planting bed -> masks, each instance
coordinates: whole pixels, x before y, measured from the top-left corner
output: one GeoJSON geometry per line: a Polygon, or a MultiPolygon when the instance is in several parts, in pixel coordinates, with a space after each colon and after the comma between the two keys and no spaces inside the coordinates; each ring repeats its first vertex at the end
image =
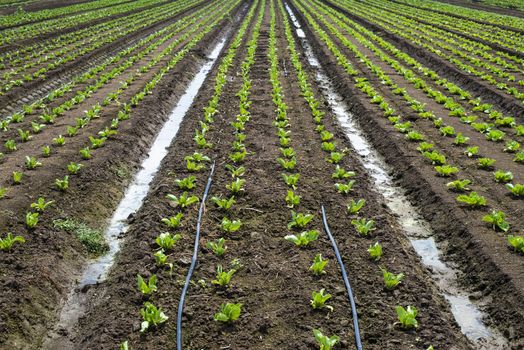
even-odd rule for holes
{"type": "Polygon", "coordinates": [[[322,0],[118,1],[101,0],[57,6],[52,0],[24,15],[6,15],[0,50],[0,294],[0,348],[13,349],[353,349],[439,349],[521,349],[524,345],[524,139],[524,68],[522,19],[428,0],[322,0]],[[322,205],[351,284],[359,320],[354,317],[335,251],[322,225],[322,205]],[[437,242],[438,251],[419,250],[421,241],[437,242]],[[164,153],[155,150],[161,143],[170,144],[164,153]],[[414,318],[401,314],[417,309],[414,318]]]}

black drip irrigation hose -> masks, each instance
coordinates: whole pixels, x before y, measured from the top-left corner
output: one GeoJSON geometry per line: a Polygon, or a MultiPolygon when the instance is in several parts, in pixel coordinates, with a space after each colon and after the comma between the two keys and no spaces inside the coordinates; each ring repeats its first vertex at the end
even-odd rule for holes
{"type": "Polygon", "coordinates": [[[198,216],[196,232],[193,255],[192,258],[191,263],[181,295],[178,308],[176,329],[177,335],[177,350],[182,350],[182,316],[184,308],[185,303],[185,299],[192,275],[197,263],[197,259],[199,247],[200,235],[201,223],[206,200],[212,183],[212,178],[214,173],[215,167],[215,162],[213,162],[205,189],[199,209],[198,216]]]}
{"type": "Polygon", "coordinates": [[[355,303],[351,286],[347,275],[345,266],[342,260],[341,255],[335,240],[329,228],[326,215],[325,209],[323,205],[321,207],[322,212],[322,216],[324,228],[331,242],[337,258],[338,263],[341,269],[342,275],[348,294],[352,312],[355,337],[356,348],[359,350],[363,350],[362,346],[358,321],[358,316],[355,303]]]}

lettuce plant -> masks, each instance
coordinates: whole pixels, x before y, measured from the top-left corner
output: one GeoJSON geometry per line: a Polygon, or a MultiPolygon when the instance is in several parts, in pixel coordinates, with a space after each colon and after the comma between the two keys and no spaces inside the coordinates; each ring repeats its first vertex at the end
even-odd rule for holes
{"type": "Polygon", "coordinates": [[[15,171],[12,173],[13,183],[16,185],[20,184],[22,179],[23,174],[24,173],[15,171]]]}
{"type": "Polygon", "coordinates": [[[195,188],[196,184],[195,185],[196,180],[195,176],[188,176],[188,177],[181,179],[177,179],[174,181],[175,183],[180,189],[185,190],[190,190],[194,188],[195,188]]]}
{"type": "Polygon", "coordinates": [[[225,167],[230,172],[232,177],[235,178],[237,178],[243,176],[245,173],[245,169],[243,166],[235,167],[231,165],[227,164],[225,167]]]}
{"type": "Polygon", "coordinates": [[[328,259],[323,259],[321,254],[317,254],[314,258],[313,263],[309,268],[309,270],[313,272],[316,275],[321,275],[326,273],[324,270],[329,261],[328,259]]]}
{"type": "Polygon", "coordinates": [[[459,172],[459,169],[456,167],[452,166],[445,164],[447,165],[437,166],[434,167],[436,171],[438,176],[445,177],[450,177],[450,176],[459,172]]]}
{"type": "MultiPolygon", "coordinates": [[[[514,250],[516,252],[524,253],[524,237],[520,236],[508,235],[508,243],[514,250]]],[[[1,247],[1,241],[0,243],[0,249],[1,247]]]]}
{"type": "Polygon", "coordinates": [[[382,248],[382,247],[379,242],[377,242],[372,245],[371,244],[367,250],[370,256],[370,258],[376,261],[380,260],[381,257],[383,253],[382,248]]]}
{"type": "Polygon", "coordinates": [[[147,282],[143,279],[143,277],[138,274],[137,277],[137,286],[140,292],[145,295],[148,295],[156,291],[157,291],[157,284],[156,286],[157,281],[157,277],[154,273],[147,282]]]}
{"type": "Polygon", "coordinates": [[[22,142],[26,142],[28,141],[32,138],[31,133],[29,130],[25,131],[21,129],[18,129],[18,133],[22,142]]]}
{"type": "Polygon", "coordinates": [[[129,348],[128,341],[124,341],[124,342],[120,344],[119,350],[129,350],[129,348]]]}
{"type": "Polygon", "coordinates": [[[333,307],[325,304],[331,297],[331,295],[325,293],[325,289],[322,289],[318,292],[314,291],[312,292],[312,296],[310,302],[313,309],[319,309],[326,308],[331,311],[333,311],[333,307]]]}
{"type": "Polygon", "coordinates": [[[207,243],[207,248],[212,250],[213,251],[215,255],[220,256],[224,255],[227,249],[227,247],[224,242],[226,242],[224,238],[219,238],[219,239],[215,241],[211,241],[207,243]]]}
{"type": "Polygon", "coordinates": [[[235,199],[235,196],[231,196],[228,200],[228,198],[223,198],[214,196],[211,199],[215,204],[217,207],[225,211],[229,211],[236,202],[235,199]]]}
{"type": "Polygon", "coordinates": [[[295,234],[287,235],[284,238],[288,241],[292,242],[296,245],[300,247],[304,247],[308,245],[310,243],[318,239],[319,233],[317,230],[311,230],[309,231],[300,232],[302,233],[296,235],[295,234]]]}
{"type": "Polygon", "coordinates": [[[432,150],[434,146],[433,144],[426,142],[421,142],[417,148],[418,151],[422,153],[428,152],[432,150]]]}
{"type": "Polygon", "coordinates": [[[165,250],[169,250],[173,249],[174,245],[181,239],[181,235],[179,234],[172,235],[172,234],[168,232],[163,232],[165,233],[161,233],[157,238],[156,236],[155,242],[158,246],[165,250]]]}
{"type": "Polygon", "coordinates": [[[323,334],[320,330],[314,328],[313,333],[314,335],[316,340],[319,345],[319,350],[330,350],[338,343],[340,339],[338,336],[334,335],[330,337],[323,334]]]}
{"type": "Polygon", "coordinates": [[[221,304],[219,312],[214,315],[215,322],[216,321],[227,323],[230,323],[236,320],[240,317],[242,304],[224,303],[226,304],[221,304]]]}
{"type": "Polygon", "coordinates": [[[283,169],[288,170],[292,170],[295,168],[296,164],[296,158],[286,159],[281,158],[277,158],[278,163],[282,166],[283,169]]]}
{"type": "Polygon", "coordinates": [[[355,228],[360,234],[365,235],[370,234],[368,233],[374,230],[375,230],[375,221],[373,220],[367,220],[364,218],[360,218],[362,219],[355,219],[351,221],[352,224],[355,228]]]}
{"type": "Polygon", "coordinates": [[[298,173],[288,175],[284,173],[282,173],[282,174],[285,184],[291,187],[295,190],[300,177],[300,174],[298,173]]]}
{"type": "Polygon", "coordinates": [[[25,239],[21,236],[13,236],[11,232],[8,232],[5,238],[0,238],[0,250],[2,250],[6,251],[10,250],[15,243],[19,243],[21,244],[25,243],[25,239]]]}
{"type": "Polygon", "coordinates": [[[46,145],[41,148],[42,152],[42,156],[45,157],[49,157],[51,153],[51,149],[50,146],[46,145]]]}
{"type": "Polygon", "coordinates": [[[82,164],[73,162],[71,162],[67,165],[67,169],[69,173],[73,175],[78,174],[78,173],[83,166],[82,164]]]}
{"type": "Polygon", "coordinates": [[[216,274],[216,279],[211,282],[214,284],[219,285],[222,287],[226,287],[228,286],[233,275],[236,271],[235,269],[232,269],[228,271],[223,271],[222,265],[218,265],[216,270],[217,276],[216,274]]]}
{"type": "Polygon", "coordinates": [[[345,154],[342,152],[331,152],[329,157],[326,160],[330,163],[335,164],[339,164],[342,160],[345,154]]]}
{"type": "Polygon", "coordinates": [[[382,270],[384,282],[386,286],[387,289],[391,289],[395,287],[400,283],[404,276],[404,274],[402,273],[396,275],[390,272],[389,272],[384,268],[380,267],[381,272],[382,270]]]}
{"type": "Polygon", "coordinates": [[[161,221],[163,223],[168,227],[172,229],[175,229],[179,227],[182,219],[183,218],[183,214],[181,213],[177,213],[175,216],[166,218],[162,218],[161,221]]]}
{"type": "Polygon", "coordinates": [[[468,186],[473,182],[467,179],[460,179],[458,180],[452,181],[447,183],[446,186],[452,191],[458,192],[462,192],[469,191],[470,190],[468,186]]]}
{"type": "Polygon", "coordinates": [[[349,214],[352,215],[358,214],[361,209],[362,209],[366,202],[364,199],[359,199],[358,201],[352,200],[348,203],[347,208],[349,214]]]}
{"type": "Polygon", "coordinates": [[[472,192],[468,195],[459,195],[456,199],[459,203],[464,203],[470,207],[476,208],[487,205],[487,200],[476,192],[472,192]]]}
{"type": "Polygon", "coordinates": [[[26,214],[25,221],[26,227],[29,229],[33,229],[38,224],[39,220],[39,213],[37,212],[35,213],[31,212],[27,212],[26,214]]]}
{"type": "Polygon", "coordinates": [[[478,161],[478,167],[481,169],[491,169],[496,161],[495,159],[489,158],[479,158],[478,161]]]}
{"type": "Polygon", "coordinates": [[[515,157],[513,161],[519,163],[524,163],[524,150],[521,151],[515,155],[515,157]]]}
{"type": "Polygon", "coordinates": [[[501,183],[505,183],[509,182],[513,180],[513,174],[509,171],[498,170],[494,172],[494,177],[495,181],[501,183]]]}
{"type": "Polygon", "coordinates": [[[506,232],[510,229],[510,225],[505,219],[505,213],[501,211],[497,211],[493,210],[490,214],[486,215],[482,218],[482,222],[483,221],[490,224],[494,230],[499,230],[505,232],[506,232]]]}
{"type": "Polygon", "coordinates": [[[37,201],[31,204],[30,207],[41,213],[44,212],[47,207],[54,203],[54,201],[50,201],[46,202],[44,197],[39,197],[37,201]]]}
{"type": "Polygon", "coordinates": [[[166,195],[166,198],[170,200],[176,208],[177,207],[186,208],[194,204],[199,202],[199,198],[193,195],[194,196],[189,196],[187,192],[184,192],[183,194],[178,197],[172,194],[170,194],[166,195]]]}
{"type": "Polygon", "coordinates": [[[69,187],[69,176],[67,175],[62,179],[56,179],[55,181],[55,185],[59,191],[65,192],[69,187]]]}
{"type": "Polygon", "coordinates": [[[295,194],[292,190],[288,190],[285,199],[288,208],[292,208],[298,205],[299,205],[301,197],[301,196],[295,194]]]}
{"type": "Polygon", "coordinates": [[[469,140],[471,138],[464,136],[463,135],[463,134],[459,132],[456,136],[454,143],[456,145],[462,145],[466,144],[469,140]]]}
{"type": "Polygon", "coordinates": [[[26,160],[25,165],[28,170],[32,170],[38,167],[42,166],[42,163],[38,161],[35,157],[32,157],[26,156],[26,160]]]}
{"type": "Polygon", "coordinates": [[[141,316],[142,314],[143,321],[141,324],[141,332],[145,332],[152,326],[156,326],[161,324],[167,321],[168,319],[164,312],[162,312],[160,308],[158,308],[151,303],[150,302],[146,302],[140,312],[141,316]]]}
{"type": "Polygon", "coordinates": [[[0,187],[0,199],[4,198],[7,192],[7,189],[3,187],[0,187]]]}
{"type": "Polygon", "coordinates": [[[511,192],[514,196],[519,197],[524,197],[524,185],[520,184],[516,183],[518,184],[507,184],[506,186],[511,192]]]}
{"type": "Polygon", "coordinates": [[[347,171],[343,168],[338,165],[337,165],[333,174],[332,173],[332,178],[337,179],[344,179],[349,178],[356,175],[355,174],[355,173],[351,171],[347,171]]]}
{"type": "Polygon", "coordinates": [[[60,135],[57,137],[52,139],[54,144],[57,146],[63,146],[65,143],[65,137],[64,137],[61,135],[60,135]]]}
{"type": "Polygon", "coordinates": [[[168,263],[167,259],[167,255],[165,255],[165,253],[163,249],[161,249],[159,250],[153,254],[156,262],[157,266],[168,266],[170,269],[171,270],[173,269],[173,265],[172,263],[168,263]]]}
{"type": "Polygon", "coordinates": [[[85,148],[80,149],[79,154],[80,152],[81,158],[86,160],[91,158],[92,157],[90,148],[89,147],[85,147],[85,148]]]}
{"type": "Polygon", "coordinates": [[[17,150],[16,143],[16,141],[11,139],[9,140],[7,140],[4,145],[8,153],[9,152],[13,152],[17,150]]]}
{"type": "Polygon", "coordinates": [[[305,228],[308,223],[313,219],[313,215],[312,214],[308,214],[298,213],[294,211],[292,211],[292,216],[291,221],[287,224],[288,229],[296,228],[299,229],[305,228]]]}
{"type": "Polygon", "coordinates": [[[243,187],[246,181],[246,180],[238,178],[237,178],[229,184],[226,185],[226,187],[231,193],[236,194],[240,193],[240,192],[244,191],[244,187],[243,187]]]}
{"type": "Polygon", "coordinates": [[[400,305],[396,307],[397,316],[400,324],[402,328],[407,329],[417,328],[418,326],[418,322],[416,319],[417,314],[417,310],[416,308],[411,306],[407,306],[407,308],[405,308],[400,305]]]}
{"type": "Polygon", "coordinates": [[[349,193],[352,189],[356,181],[355,180],[351,180],[346,183],[335,183],[335,186],[338,192],[344,194],[349,194],[349,193]]]}
{"type": "Polygon", "coordinates": [[[220,226],[221,230],[227,233],[231,233],[235,232],[239,230],[242,224],[240,220],[230,220],[226,217],[224,217],[221,222],[220,226]]]}
{"type": "Polygon", "coordinates": [[[519,142],[512,140],[511,140],[507,142],[505,148],[504,147],[504,152],[513,153],[517,152],[520,148],[520,146],[521,146],[519,142]]]}
{"type": "Polygon", "coordinates": [[[479,147],[477,146],[471,146],[473,147],[468,147],[464,152],[469,158],[473,157],[477,155],[479,151],[479,147]]]}

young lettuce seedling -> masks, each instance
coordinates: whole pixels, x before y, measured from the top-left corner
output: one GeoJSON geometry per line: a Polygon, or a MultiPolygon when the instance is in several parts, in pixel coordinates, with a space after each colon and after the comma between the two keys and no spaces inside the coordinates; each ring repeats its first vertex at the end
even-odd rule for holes
{"type": "Polygon", "coordinates": [[[497,161],[495,159],[487,158],[479,158],[478,161],[478,167],[481,169],[491,169],[493,168],[493,164],[497,161]]]}
{"type": "Polygon", "coordinates": [[[316,275],[321,275],[326,273],[324,270],[329,261],[328,259],[322,259],[322,255],[321,254],[317,254],[314,259],[312,264],[309,269],[311,271],[316,275]]]}
{"type": "Polygon", "coordinates": [[[214,315],[215,322],[216,321],[227,323],[231,323],[236,320],[240,317],[242,304],[224,303],[226,304],[221,304],[220,309],[220,311],[214,315]]]}
{"type": "Polygon", "coordinates": [[[343,168],[338,165],[337,164],[335,171],[332,175],[332,178],[337,179],[346,179],[356,175],[355,174],[355,173],[351,171],[347,171],[343,168]]]}
{"type": "Polygon", "coordinates": [[[26,212],[26,221],[25,221],[27,229],[33,229],[38,224],[39,220],[39,213],[26,212]]]}
{"type": "Polygon", "coordinates": [[[56,179],[55,181],[55,185],[59,191],[65,192],[69,187],[69,176],[67,175],[62,179],[56,179]]]}
{"type": "Polygon", "coordinates": [[[295,190],[296,190],[296,186],[299,180],[300,176],[300,174],[299,173],[293,174],[288,175],[284,173],[282,173],[283,178],[286,184],[287,185],[291,187],[295,190]]]}
{"type": "Polygon", "coordinates": [[[325,294],[325,289],[321,289],[319,292],[313,291],[312,294],[312,298],[310,301],[311,305],[313,309],[318,309],[327,308],[328,310],[333,311],[333,307],[325,304],[331,297],[331,295],[329,294],[325,294]]]}
{"type": "Polygon", "coordinates": [[[41,148],[42,152],[42,156],[47,158],[48,157],[49,157],[51,153],[51,149],[50,146],[46,145],[41,148]]]}
{"type": "Polygon", "coordinates": [[[142,276],[141,277],[138,273],[137,278],[137,286],[141,293],[145,295],[148,295],[156,291],[157,291],[157,284],[156,286],[157,280],[157,276],[154,274],[150,277],[147,283],[145,281],[142,276]]]}
{"type": "Polygon", "coordinates": [[[375,230],[375,221],[373,220],[369,220],[369,221],[364,218],[360,218],[362,219],[355,219],[351,221],[352,224],[359,233],[363,235],[367,235],[371,231],[375,230]]]}
{"type": "Polygon", "coordinates": [[[365,204],[365,200],[364,199],[360,199],[357,201],[351,200],[347,206],[348,213],[351,215],[354,215],[359,213],[359,212],[365,204]]]}
{"type": "Polygon", "coordinates": [[[54,203],[54,201],[48,201],[47,203],[43,197],[39,197],[37,201],[31,204],[30,208],[36,209],[36,211],[41,213],[44,212],[47,207],[54,203]]]}
{"type": "Polygon", "coordinates": [[[351,191],[356,181],[355,180],[351,180],[346,183],[335,183],[335,186],[338,192],[346,195],[347,194],[351,191]]]}
{"type": "Polygon", "coordinates": [[[175,183],[180,189],[185,190],[190,190],[196,187],[195,186],[196,179],[195,176],[188,176],[188,177],[181,179],[177,179],[174,181],[175,183]]]}
{"type": "Polygon", "coordinates": [[[177,213],[174,217],[162,218],[161,221],[163,223],[169,228],[173,229],[177,229],[180,225],[183,215],[182,213],[177,213]]]}
{"type": "Polygon", "coordinates": [[[57,136],[59,137],[53,138],[53,142],[56,146],[60,146],[60,147],[64,145],[65,143],[65,137],[64,137],[61,135],[57,136]]]}
{"type": "Polygon", "coordinates": [[[376,261],[380,260],[381,257],[383,252],[382,250],[382,246],[378,243],[380,242],[376,242],[375,244],[369,246],[368,250],[367,250],[370,255],[370,258],[376,261]]]}
{"type": "Polygon", "coordinates": [[[156,262],[157,266],[161,267],[162,266],[168,266],[171,272],[173,268],[173,264],[167,262],[167,255],[165,255],[165,253],[163,249],[162,249],[160,250],[159,250],[153,254],[156,262]]]}
{"type": "Polygon", "coordinates": [[[128,341],[124,341],[124,342],[120,344],[120,346],[119,350],[129,350],[128,341]]]}
{"type": "MultiPolygon", "coordinates": [[[[520,236],[508,235],[508,243],[514,250],[516,252],[524,253],[524,237],[520,236]]],[[[1,241],[0,243],[0,249],[1,247],[1,241]]]]}
{"type": "Polygon", "coordinates": [[[462,179],[464,180],[457,180],[447,183],[447,187],[452,191],[458,192],[462,192],[469,191],[468,184],[469,186],[472,182],[471,181],[467,179],[462,179]]]}
{"type": "Polygon", "coordinates": [[[78,174],[78,173],[83,166],[82,164],[73,162],[70,162],[67,166],[68,172],[72,175],[78,174]]]}
{"type": "Polygon", "coordinates": [[[82,159],[86,160],[91,158],[92,157],[90,148],[89,147],[85,147],[85,148],[80,149],[79,153],[80,153],[82,159]]]}
{"type": "Polygon", "coordinates": [[[296,245],[300,247],[304,247],[308,245],[309,243],[318,239],[319,233],[317,230],[311,230],[309,231],[305,231],[297,235],[291,234],[293,235],[286,235],[284,238],[288,241],[292,242],[296,245]]]}
{"type": "Polygon", "coordinates": [[[491,214],[486,215],[482,218],[482,222],[483,221],[490,224],[494,230],[499,230],[503,232],[507,232],[510,228],[510,224],[505,220],[505,213],[501,211],[497,211],[493,210],[491,214]]]}
{"type": "Polygon", "coordinates": [[[277,158],[278,163],[286,170],[292,170],[295,168],[296,164],[296,158],[292,158],[288,160],[286,159],[281,158],[277,158]]]}
{"type": "Polygon", "coordinates": [[[40,166],[42,166],[42,163],[38,161],[35,157],[32,157],[26,156],[26,160],[25,165],[28,170],[32,170],[40,166]]]}
{"type": "Polygon", "coordinates": [[[445,165],[441,166],[436,166],[434,167],[436,171],[438,176],[445,177],[450,177],[450,176],[459,172],[459,169],[456,167],[448,165],[445,165]]]}
{"type": "Polygon", "coordinates": [[[380,267],[381,272],[382,270],[384,282],[386,286],[387,289],[392,289],[398,285],[400,283],[404,276],[404,274],[402,273],[396,275],[390,272],[389,272],[384,268],[380,267]]]}
{"type": "Polygon", "coordinates": [[[242,224],[240,220],[230,220],[226,217],[225,216],[222,220],[222,221],[220,226],[222,231],[226,233],[231,233],[235,232],[239,230],[242,224]]]}
{"type": "Polygon", "coordinates": [[[483,206],[487,204],[486,198],[480,195],[476,192],[472,192],[468,195],[459,195],[456,199],[458,202],[467,204],[469,207],[476,208],[483,206]]]}
{"type": "Polygon", "coordinates": [[[174,245],[181,239],[181,235],[177,234],[173,235],[168,232],[163,232],[165,233],[161,233],[157,238],[156,236],[155,242],[158,246],[167,251],[173,249],[174,245]]]}
{"type": "Polygon", "coordinates": [[[511,191],[512,195],[516,196],[517,197],[524,197],[524,185],[520,184],[516,183],[518,184],[507,184],[506,187],[507,188],[511,191]]]}
{"type": "Polygon", "coordinates": [[[293,208],[298,205],[299,205],[301,197],[301,196],[295,194],[292,190],[288,190],[285,198],[287,205],[288,208],[293,208]]]}
{"type": "Polygon", "coordinates": [[[294,211],[292,211],[292,216],[291,221],[287,224],[288,229],[297,228],[297,229],[301,229],[305,228],[308,223],[313,219],[313,215],[311,214],[306,214],[298,213],[294,211]]]}
{"type": "Polygon", "coordinates": [[[215,254],[215,255],[220,256],[224,255],[227,249],[225,242],[226,242],[224,238],[219,238],[218,240],[209,242],[207,244],[207,248],[212,250],[215,254]]]}
{"type": "Polygon", "coordinates": [[[396,310],[398,318],[400,324],[403,329],[408,329],[417,328],[418,326],[418,322],[416,319],[417,314],[417,310],[415,307],[409,306],[408,305],[406,309],[400,305],[396,307],[396,310]]]}
{"type": "Polygon", "coordinates": [[[339,164],[342,160],[345,154],[342,152],[331,152],[329,157],[326,160],[330,163],[335,164],[339,164]]]}
{"type": "Polygon", "coordinates": [[[11,232],[8,232],[6,237],[4,238],[0,238],[0,250],[2,250],[6,251],[10,250],[15,243],[19,243],[21,244],[25,243],[25,239],[21,236],[13,236],[11,232]]]}
{"type": "Polygon", "coordinates": [[[231,183],[226,185],[226,187],[231,193],[236,194],[240,193],[240,192],[244,191],[244,188],[243,187],[246,181],[246,180],[238,178],[237,178],[231,183]]]}
{"type": "Polygon", "coordinates": [[[7,189],[3,187],[0,187],[0,199],[3,199],[5,196],[7,192],[7,189]]]}
{"type": "Polygon", "coordinates": [[[510,171],[506,171],[498,170],[494,172],[494,177],[496,182],[501,183],[507,183],[513,180],[513,176],[511,172],[510,171]]]}
{"type": "Polygon", "coordinates": [[[23,174],[24,173],[15,171],[12,173],[13,183],[16,185],[20,184],[22,179],[23,174]]]}
{"type": "Polygon", "coordinates": [[[316,340],[320,347],[319,349],[322,350],[329,350],[333,349],[333,348],[340,339],[338,336],[334,335],[330,337],[325,335],[323,335],[321,331],[317,329],[314,329],[313,332],[314,335],[316,340]]]}
{"type": "Polygon", "coordinates": [[[236,202],[235,199],[235,196],[231,196],[229,199],[227,198],[222,199],[222,198],[214,196],[210,199],[215,203],[216,206],[225,211],[229,211],[236,202]]]}
{"type": "Polygon", "coordinates": [[[172,194],[165,195],[167,196],[165,197],[171,201],[172,201],[173,205],[176,207],[186,208],[194,204],[199,202],[199,198],[195,196],[189,196],[187,192],[184,192],[183,194],[178,197],[172,194]]]}
{"type": "Polygon", "coordinates": [[[231,165],[228,164],[224,167],[226,167],[226,169],[230,171],[231,175],[233,178],[237,178],[243,176],[245,172],[245,168],[242,166],[241,166],[237,168],[231,165]]]}
{"type": "Polygon", "coordinates": [[[218,265],[216,270],[217,274],[216,279],[211,282],[214,284],[219,285],[222,287],[226,287],[228,286],[233,275],[236,271],[235,269],[232,269],[227,272],[223,271],[222,265],[218,265]]]}
{"type": "Polygon", "coordinates": [[[164,312],[162,312],[160,308],[155,307],[152,303],[146,302],[143,309],[140,310],[140,314],[141,314],[144,321],[141,324],[141,332],[145,332],[152,326],[156,326],[161,324],[167,321],[168,319],[164,312]]]}
{"type": "Polygon", "coordinates": [[[516,154],[516,155],[513,161],[519,163],[523,163],[524,165],[524,150],[523,150],[516,154]]]}

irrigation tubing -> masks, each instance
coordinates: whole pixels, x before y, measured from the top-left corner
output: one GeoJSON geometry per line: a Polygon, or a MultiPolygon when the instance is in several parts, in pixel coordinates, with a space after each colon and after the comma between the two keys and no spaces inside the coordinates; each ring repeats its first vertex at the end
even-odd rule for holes
{"type": "Polygon", "coordinates": [[[335,240],[329,228],[326,215],[325,209],[323,205],[321,207],[322,213],[323,225],[326,232],[331,242],[341,269],[342,275],[348,294],[352,312],[355,337],[356,348],[359,350],[363,350],[362,346],[358,321],[358,316],[351,286],[347,275],[345,266],[342,260],[341,255],[335,240]]]}
{"type": "Polygon", "coordinates": [[[199,209],[193,255],[192,258],[191,263],[181,295],[178,308],[177,319],[177,324],[176,328],[177,334],[177,350],[182,350],[182,316],[185,303],[185,299],[192,275],[197,263],[197,259],[199,247],[200,235],[201,223],[206,200],[212,183],[212,178],[214,173],[215,167],[215,162],[213,162],[199,209]]]}

